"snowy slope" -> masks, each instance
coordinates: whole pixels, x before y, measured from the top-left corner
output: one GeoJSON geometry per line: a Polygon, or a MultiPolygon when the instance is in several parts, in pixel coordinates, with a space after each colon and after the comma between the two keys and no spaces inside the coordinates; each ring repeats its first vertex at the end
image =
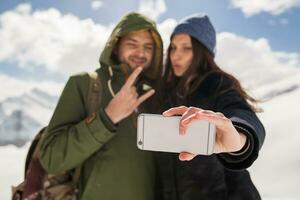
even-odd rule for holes
{"type": "Polygon", "coordinates": [[[300,199],[300,192],[299,188],[300,184],[300,153],[299,149],[300,141],[299,127],[300,117],[299,119],[300,113],[299,105],[300,99],[300,88],[294,91],[284,95],[279,96],[268,102],[264,103],[263,107],[265,111],[260,117],[264,124],[266,129],[266,139],[258,159],[251,168],[252,176],[258,188],[264,197],[270,197],[280,199],[300,199]]]}
{"type": "Polygon", "coordinates": [[[6,145],[8,146],[4,146],[0,147],[0,155],[1,159],[0,164],[0,199],[3,200],[7,200],[11,199],[11,186],[13,185],[15,186],[21,182],[24,176],[24,169],[26,156],[29,145],[26,145],[21,148],[19,148],[13,145],[6,145]]]}

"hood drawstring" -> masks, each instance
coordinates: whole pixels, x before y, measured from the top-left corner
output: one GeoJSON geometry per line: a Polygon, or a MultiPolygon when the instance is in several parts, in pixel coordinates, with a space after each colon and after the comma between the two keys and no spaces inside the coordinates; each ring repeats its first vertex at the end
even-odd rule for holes
{"type": "MultiPolygon", "coordinates": [[[[110,76],[109,80],[107,82],[108,88],[112,96],[114,97],[117,95],[114,92],[111,84],[113,75],[113,71],[111,66],[108,67],[109,72],[109,76],[110,76]]],[[[133,124],[134,127],[137,128],[137,121],[138,109],[137,107],[133,113],[132,113],[131,117],[133,124]]]]}
{"type": "Polygon", "coordinates": [[[108,69],[109,71],[110,78],[107,83],[107,84],[110,92],[113,97],[117,96],[116,95],[113,90],[112,87],[111,83],[113,75],[113,71],[111,66],[110,65],[108,69]]]}

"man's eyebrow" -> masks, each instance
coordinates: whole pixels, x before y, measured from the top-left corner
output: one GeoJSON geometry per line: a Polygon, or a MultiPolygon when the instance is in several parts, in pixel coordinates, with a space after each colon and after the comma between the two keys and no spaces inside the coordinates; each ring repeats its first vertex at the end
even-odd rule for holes
{"type": "MultiPolygon", "coordinates": [[[[128,42],[137,42],[139,41],[133,38],[127,37],[129,38],[125,38],[125,41],[128,42]]],[[[154,46],[154,43],[150,42],[143,44],[145,45],[149,45],[154,46]]]]}
{"type": "Polygon", "coordinates": [[[148,42],[150,43],[145,43],[145,45],[150,46],[154,46],[154,43],[152,43],[148,42]]]}
{"type": "Polygon", "coordinates": [[[125,38],[125,41],[136,42],[138,41],[133,38],[125,38]]]}

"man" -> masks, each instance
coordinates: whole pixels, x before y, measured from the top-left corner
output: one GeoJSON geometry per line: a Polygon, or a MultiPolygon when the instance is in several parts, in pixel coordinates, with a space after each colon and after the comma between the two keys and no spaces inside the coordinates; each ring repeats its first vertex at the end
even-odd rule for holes
{"type": "Polygon", "coordinates": [[[48,127],[46,136],[42,144],[40,158],[43,167],[50,173],[55,174],[81,166],[81,171],[79,183],[79,199],[124,200],[150,200],[155,199],[155,171],[152,153],[138,150],[136,146],[136,110],[145,111],[145,103],[154,93],[153,89],[138,95],[135,85],[142,81],[153,84],[160,75],[162,63],[162,41],[153,21],[137,13],[131,13],[123,17],[112,33],[100,58],[100,67],[97,71],[101,81],[101,103],[99,111],[90,117],[86,116],[86,108],[89,78],[87,74],[80,74],[71,77],[65,87],[48,127]]]}

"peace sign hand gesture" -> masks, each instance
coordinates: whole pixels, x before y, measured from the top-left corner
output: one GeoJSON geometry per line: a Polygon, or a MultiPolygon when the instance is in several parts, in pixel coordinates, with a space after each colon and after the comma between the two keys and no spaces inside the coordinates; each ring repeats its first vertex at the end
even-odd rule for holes
{"type": "Polygon", "coordinates": [[[117,123],[123,119],[127,117],[143,102],[155,93],[154,89],[152,89],[140,96],[138,94],[134,85],[136,80],[138,76],[141,72],[142,71],[142,67],[137,67],[131,74],[121,89],[116,95],[109,103],[105,109],[106,114],[109,116],[113,123],[117,123]]]}

